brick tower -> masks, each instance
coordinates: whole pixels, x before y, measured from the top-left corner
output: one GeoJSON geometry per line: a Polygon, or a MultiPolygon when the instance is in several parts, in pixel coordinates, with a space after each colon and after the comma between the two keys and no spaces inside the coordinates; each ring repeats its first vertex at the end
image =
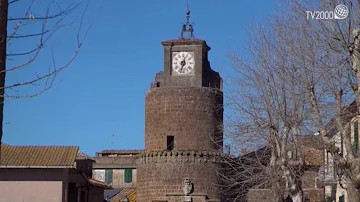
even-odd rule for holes
{"type": "Polygon", "coordinates": [[[151,85],[151,89],[146,93],[145,112],[145,152],[138,158],[137,173],[137,202],[174,202],[191,201],[195,202],[220,201],[220,180],[217,172],[221,165],[223,138],[222,128],[223,114],[223,105],[222,82],[220,75],[211,69],[207,54],[210,49],[205,40],[193,39],[193,26],[189,22],[190,11],[187,10],[187,22],[183,26],[180,39],[163,41],[164,53],[164,70],[156,74],[155,81],[151,85]],[[185,33],[189,34],[189,38],[184,38],[185,33]]]}

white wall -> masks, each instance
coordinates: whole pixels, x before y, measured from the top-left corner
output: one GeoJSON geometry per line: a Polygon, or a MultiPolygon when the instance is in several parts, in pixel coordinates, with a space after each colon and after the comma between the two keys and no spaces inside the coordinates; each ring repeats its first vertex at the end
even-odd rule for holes
{"type": "Polygon", "coordinates": [[[0,181],[0,202],[50,202],[48,201],[55,202],[62,202],[62,181],[0,181]]]}

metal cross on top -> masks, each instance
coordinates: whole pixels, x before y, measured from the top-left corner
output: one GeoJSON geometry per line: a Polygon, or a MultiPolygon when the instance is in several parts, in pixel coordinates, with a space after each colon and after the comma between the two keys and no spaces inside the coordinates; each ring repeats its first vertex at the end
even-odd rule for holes
{"type": "Polygon", "coordinates": [[[185,32],[189,33],[189,38],[194,38],[193,31],[194,31],[193,28],[193,23],[192,25],[189,21],[190,17],[190,13],[188,0],[187,1],[187,6],[186,15],[186,19],[187,19],[185,24],[183,24],[181,32],[181,34],[180,38],[182,39],[184,38],[184,34],[185,32]]]}

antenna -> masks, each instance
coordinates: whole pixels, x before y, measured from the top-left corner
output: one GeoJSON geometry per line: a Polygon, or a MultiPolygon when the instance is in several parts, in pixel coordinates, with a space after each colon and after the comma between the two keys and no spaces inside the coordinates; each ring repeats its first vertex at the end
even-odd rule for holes
{"type": "Polygon", "coordinates": [[[183,39],[184,39],[184,33],[186,32],[190,34],[189,38],[194,38],[193,31],[194,31],[193,28],[194,24],[189,22],[190,18],[189,1],[190,0],[187,0],[187,4],[186,17],[186,22],[187,23],[183,24],[180,38],[183,39]]]}
{"type": "Polygon", "coordinates": [[[116,135],[112,134],[111,147],[114,148],[114,136],[116,135]]]}

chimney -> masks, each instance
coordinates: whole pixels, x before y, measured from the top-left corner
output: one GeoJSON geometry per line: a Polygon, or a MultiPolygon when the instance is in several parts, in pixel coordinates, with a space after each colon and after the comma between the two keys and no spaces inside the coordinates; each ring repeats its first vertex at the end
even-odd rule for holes
{"type": "Polygon", "coordinates": [[[247,150],[246,149],[242,149],[240,155],[241,156],[245,155],[246,153],[247,155],[247,150]]]}
{"type": "Polygon", "coordinates": [[[230,155],[231,154],[230,145],[225,145],[225,147],[224,151],[225,149],[224,153],[228,155],[230,155]]]}

